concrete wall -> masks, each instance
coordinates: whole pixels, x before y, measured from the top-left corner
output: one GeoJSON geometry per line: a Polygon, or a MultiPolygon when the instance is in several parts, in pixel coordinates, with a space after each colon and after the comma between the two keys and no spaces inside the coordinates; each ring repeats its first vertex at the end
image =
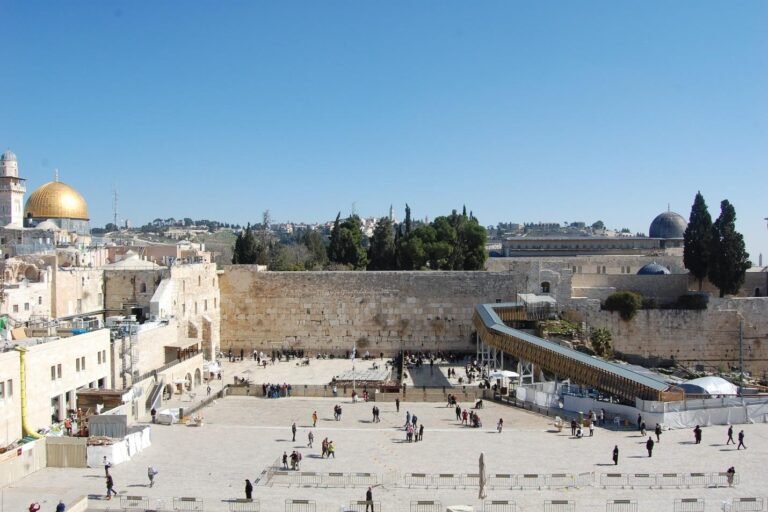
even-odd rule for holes
{"type": "Polygon", "coordinates": [[[171,267],[171,277],[176,295],[176,317],[178,321],[179,339],[189,338],[199,340],[205,353],[208,358],[213,358],[220,347],[220,328],[221,296],[219,278],[215,264],[208,263],[179,265],[171,267]]]}
{"type": "Polygon", "coordinates": [[[17,439],[21,438],[21,411],[19,371],[19,353],[13,349],[12,351],[0,352],[0,382],[3,386],[3,395],[0,399],[0,446],[6,446],[17,439]]]}
{"type": "Polygon", "coordinates": [[[112,269],[104,270],[105,290],[105,307],[107,315],[130,314],[131,307],[145,307],[149,313],[149,306],[151,299],[162,280],[170,275],[170,270],[166,268],[152,269],[112,269]]]}
{"type": "Polygon", "coordinates": [[[558,268],[570,268],[574,274],[635,274],[644,265],[655,262],[669,268],[672,273],[687,273],[683,265],[682,257],[670,254],[650,256],[634,255],[605,255],[558,257],[513,257],[489,258],[486,263],[486,271],[514,271],[521,266],[529,265],[533,263],[539,263],[543,265],[558,268]]]}
{"type": "Polygon", "coordinates": [[[572,281],[573,287],[572,296],[592,298],[603,300],[611,294],[617,291],[631,291],[639,293],[647,298],[654,298],[661,302],[675,301],[680,295],[686,294],[689,288],[689,276],[685,274],[657,275],[606,274],[574,274],[572,281]]]}
{"type": "Polygon", "coordinates": [[[33,317],[46,319],[50,317],[51,311],[51,285],[50,281],[31,283],[25,281],[21,283],[13,285],[5,285],[4,290],[5,298],[0,307],[1,312],[9,315],[16,325],[20,323],[28,322],[33,317]]]}
{"type": "Polygon", "coordinates": [[[612,336],[614,349],[623,354],[649,359],[673,359],[688,366],[702,365],[710,370],[737,368],[739,364],[739,314],[743,320],[743,344],[745,369],[760,377],[768,370],[768,325],[764,320],[768,312],[768,298],[743,298],[723,299],[711,298],[708,310],[640,310],[632,321],[621,320],[618,313],[601,311],[598,301],[573,301],[569,309],[572,320],[585,321],[589,328],[607,328],[612,336]]]}
{"type": "Polygon", "coordinates": [[[84,314],[101,311],[104,307],[104,273],[99,269],[76,267],[58,268],[53,271],[52,317],[58,318],[84,314]]]}
{"type": "MultiPolygon", "coordinates": [[[[311,353],[326,352],[345,353],[356,344],[361,354],[368,350],[374,354],[391,354],[403,348],[413,350],[473,349],[471,320],[475,305],[480,303],[515,300],[517,293],[538,290],[540,274],[538,265],[530,273],[446,272],[257,272],[253,266],[227,266],[220,280],[222,302],[221,317],[223,349],[270,350],[273,346],[308,349],[311,353]]],[[[561,277],[547,274],[549,280],[561,277]]]]}

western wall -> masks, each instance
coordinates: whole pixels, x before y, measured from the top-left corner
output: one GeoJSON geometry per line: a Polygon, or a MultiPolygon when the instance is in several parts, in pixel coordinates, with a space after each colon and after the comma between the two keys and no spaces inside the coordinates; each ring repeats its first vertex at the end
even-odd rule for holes
{"type": "Polygon", "coordinates": [[[342,354],[356,346],[360,352],[393,354],[403,348],[407,350],[474,350],[471,321],[475,304],[514,301],[519,293],[538,292],[540,275],[552,281],[558,276],[531,265],[526,272],[258,272],[255,266],[227,266],[220,278],[221,302],[221,344],[223,350],[288,348],[308,350],[312,355],[318,352],[342,354]]]}

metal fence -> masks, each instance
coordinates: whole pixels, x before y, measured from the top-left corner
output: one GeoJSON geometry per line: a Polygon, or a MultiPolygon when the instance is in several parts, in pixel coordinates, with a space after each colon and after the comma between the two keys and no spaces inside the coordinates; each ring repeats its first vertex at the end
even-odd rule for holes
{"type": "Polygon", "coordinates": [[[544,512],[575,512],[575,502],[568,500],[552,500],[550,501],[545,501],[544,506],[544,512]]]}
{"type": "Polygon", "coordinates": [[[764,502],[763,498],[755,497],[746,497],[742,498],[734,498],[730,504],[730,512],[762,512],[764,509],[764,502]]]}
{"type": "Polygon", "coordinates": [[[313,500],[303,500],[287,499],[285,501],[284,512],[316,512],[316,502],[313,500]]]}
{"type": "Polygon", "coordinates": [[[379,501],[374,501],[358,500],[356,501],[351,501],[348,508],[344,512],[366,512],[371,509],[375,512],[381,512],[382,509],[379,501]]]}
{"type": "Polygon", "coordinates": [[[603,488],[614,487],[619,487],[623,488],[629,485],[629,480],[628,475],[619,473],[606,473],[600,475],[600,483],[603,488]]]}
{"type": "Polygon", "coordinates": [[[483,512],[517,512],[516,504],[514,501],[502,500],[486,500],[483,504],[483,512]]]}
{"type": "Polygon", "coordinates": [[[144,496],[120,496],[120,505],[121,509],[125,510],[134,509],[139,509],[143,511],[150,508],[149,503],[149,498],[144,496]]]}
{"type": "Polygon", "coordinates": [[[311,472],[306,471],[302,472],[296,471],[277,470],[275,471],[270,471],[268,477],[268,485],[282,485],[289,486],[338,488],[353,487],[365,487],[378,484],[379,480],[378,474],[370,473],[351,473],[331,472],[327,473],[311,472]]]}
{"type": "Polygon", "coordinates": [[[410,506],[410,512],[443,512],[442,506],[439,501],[423,500],[419,500],[415,501],[411,501],[410,506]]]}
{"type": "Polygon", "coordinates": [[[228,502],[229,512],[260,512],[260,503],[258,500],[244,499],[233,499],[228,502]]]}
{"type": "MultiPolygon", "coordinates": [[[[730,486],[727,473],[637,473],[633,474],[611,473],[605,473],[600,475],[599,485],[604,488],[692,488],[725,487],[730,486]]],[[[737,475],[733,475],[733,484],[738,483],[737,475]]],[[[577,479],[577,487],[581,486],[578,477],[577,479]]]]}
{"type": "Polygon", "coordinates": [[[431,486],[433,481],[432,479],[432,475],[424,473],[407,473],[404,477],[404,482],[407,487],[422,487],[427,488],[431,486]]]}
{"type": "Polygon", "coordinates": [[[634,500],[621,499],[617,500],[608,500],[606,503],[606,512],[637,512],[638,508],[638,503],[634,500]]]}
{"type": "Polygon", "coordinates": [[[673,512],[705,512],[705,503],[703,499],[697,498],[684,498],[675,500],[674,505],[673,512]]]}
{"type": "Polygon", "coordinates": [[[173,510],[175,511],[198,512],[202,512],[204,509],[204,504],[202,498],[190,497],[173,497],[173,510]]]}

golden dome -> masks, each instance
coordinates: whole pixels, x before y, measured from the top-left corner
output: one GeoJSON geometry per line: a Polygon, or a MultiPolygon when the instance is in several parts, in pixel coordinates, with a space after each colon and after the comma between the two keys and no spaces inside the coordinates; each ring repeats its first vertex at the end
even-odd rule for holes
{"type": "Polygon", "coordinates": [[[83,220],[89,220],[87,204],[81,194],[65,183],[55,181],[46,183],[34,191],[27,200],[25,207],[25,216],[37,219],[61,218],[83,220]]]}

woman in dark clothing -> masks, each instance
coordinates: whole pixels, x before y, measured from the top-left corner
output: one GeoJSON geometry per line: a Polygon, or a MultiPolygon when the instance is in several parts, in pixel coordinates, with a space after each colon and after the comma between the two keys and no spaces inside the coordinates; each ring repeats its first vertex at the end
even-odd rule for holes
{"type": "Polygon", "coordinates": [[[248,479],[246,479],[245,492],[246,499],[250,500],[252,499],[252,495],[253,487],[251,483],[248,479]]]}

